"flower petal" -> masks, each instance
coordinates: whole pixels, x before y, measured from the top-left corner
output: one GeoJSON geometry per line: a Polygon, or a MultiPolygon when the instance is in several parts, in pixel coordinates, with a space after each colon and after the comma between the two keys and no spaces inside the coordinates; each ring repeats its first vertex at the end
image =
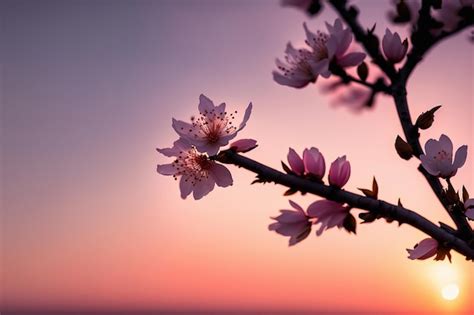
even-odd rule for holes
{"type": "Polygon", "coordinates": [[[352,52],[354,53],[349,53],[344,56],[338,60],[337,64],[344,68],[349,67],[356,66],[360,64],[365,59],[366,55],[365,53],[359,52],[352,52]]]}
{"type": "Polygon", "coordinates": [[[243,129],[246,125],[246,124],[250,117],[253,105],[251,104],[253,103],[249,103],[248,107],[246,108],[243,120],[240,125],[237,131],[239,131],[243,129]]]}
{"type": "Polygon", "coordinates": [[[466,160],[467,156],[467,145],[463,145],[456,151],[455,158],[453,164],[453,165],[455,168],[459,168],[463,166],[466,160]]]}
{"type": "Polygon", "coordinates": [[[164,164],[162,165],[157,165],[157,172],[162,175],[167,175],[167,176],[171,175],[175,175],[178,171],[174,166],[173,164],[164,164]]]}
{"type": "Polygon", "coordinates": [[[216,184],[220,187],[227,187],[232,185],[233,181],[232,176],[229,170],[224,166],[220,164],[214,162],[210,169],[209,168],[210,174],[214,179],[216,184]]]}
{"type": "Polygon", "coordinates": [[[203,114],[211,112],[214,108],[215,107],[212,101],[208,97],[203,94],[201,94],[199,98],[199,102],[198,109],[201,114],[203,114]]]}
{"type": "Polygon", "coordinates": [[[200,199],[206,195],[211,191],[214,189],[215,183],[214,178],[210,176],[208,178],[204,178],[200,181],[195,183],[194,185],[193,192],[193,196],[195,200],[199,200],[200,199]]]}
{"type": "Polygon", "coordinates": [[[237,152],[242,152],[244,153],[249,151],[257,147],[257,141],[253,139],[240,139],[236,141],[235,141],[230,144],[230,148],[236,151],[237,152]]]}
{"type": "Polygon", "coordinates": [[[443,134],[440,137],[439,141],[441,149],[449,153],[452,153],[453,151],[453,145],[451,139],[447,136],[443,134]]]}
{"type": "Polygon", "coordinates": [[[183,199],[187,199],[185,198],[191,193],[193,189],[193,185],[191,179],[185,176],[181,176],[181,180],[180,178],[179,186],[182,200],[183,199]]]}

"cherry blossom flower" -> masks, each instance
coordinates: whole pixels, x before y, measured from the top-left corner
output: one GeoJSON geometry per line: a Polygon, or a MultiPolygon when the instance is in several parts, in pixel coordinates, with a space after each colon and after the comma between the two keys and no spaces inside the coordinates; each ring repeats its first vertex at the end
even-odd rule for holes
{"type": "Polygon", "coordinates": [[[311,47],[311,51],[304,49],[296,49],[288,42],[285,53],[286,64],[277,59],[276,64],[280,72],[273,71],[273,78],[279,84],[297,88],[302,88],[312,82],[315,83],[319,75],[328,78],[331,74],[329,67],[331,62],[335,62],[339,66],[343,68],[356,66],[362,62],[366,55],[360,52],[346,53],[352,41],[352,31],[348,28],[344,29],[341,20],[337,19],[333,25],[326,23],[329,34],[318,31],[314,33],[310,31],[305,22],[303,25],[306,35],[306,44],[311,47]]]}
{"type": "Polygon", "coordinates": [[[289,242],[289,246],[294,245],[303,240],[310,234],[311,230],[312,222],[311,224],[310,219],[305,212],[299,205],[294,202],[290,200],[289,202],[294,210],[280,210],[280,215],[271,219],[278,221],[269,225],[269,230],[274,231],[282,235],[290,237],[289,242]]]}
{"type": "Polygon", "coordinates": [[[169,176],[173,176],[177,180],[180,176],[179,185],[182,199],[185,199],[192,191],[194,199],[198,200],[213,190],[215,185],[222,187],[231,186],[233,182],[231,174],[226,167],[211,160],[207,155],[199,153],[196,148],[185,141],[181,139],[174,142],[173,148],[156,149],[157,151],[168,157],[177,157],[172,163],[159,165],[157,167],[158,173],[169,176]]]}
{"type": "Polygon", "coordinates": [[[330,36],[326,44],[328,57],[329,61],[338,63],[337,64],[341,67],[345,68],[359,65],[365,59],[366,55],[365,53],[359,52],[346,53],[352,41],[353,37],[351,29],[349,28],[344,29],[342,23],[340,19],[336,19],[333,26],[327,23],[326,22],[326,26],[329,32],[330,36]]]}
{"type": "Polygon", "coordinates": [[[226,106],[225,102],[215,107],[211,100],[201,93],[198,107],[200,115],[197,117],[192,116],[190,124],[173,118],[172,126],[181,138],[185,140],[195,147],[200,153],[206,153],[210,156],[217,154],[219,148],[226,145],[236,136],[238,132],[244,128],[250,116],[252,108],[252,103],[250,103],[245,111],[243,120],[238,127],[233,124],[237,111],[231,112],[226,111],[226,106]]]}
{"type": "Polygon", "coordinates": [[[349,213],[349,208],[344,206],[340,203],[334,201],[328,200],[320,200],[316,201],[309,205],[308,210],[308,216],[312,217],[317,219],[315,224],[322,223],[318,231],[316,231],[316,235],[320,236],[324,230],[329,229],[335,227],[342,228],[343,226],[344,220],[349,213]]]}
{"type": "Polygon", "coordinates": [[[443,134],[442,133],[439,140],[431,139],[426,142],[425,147],[425,154],[420,155],[421,162],[426,171],[432,175],[444,178],[449,178],[453,176],[457,173],[457,169],[463,166],[466,160],[467,154],[467,146],[465,145],[461,146],[456,152],[455,157],[453,162],[453,145],[449,137],[443,134]]]}
{"type": "Polygon", "coordinates": [[[406,249],[409,254],[408,258],[413,260],[417,259],[422,260],[429,258],[436,255],[437,253],[438,247],[438,243],[435,239],[431,238],[427,238],[423,240],[420,243],[415,245],[414,249],[406,249]]]}
{"type": "Polygon", "coordinates": [[[349,179],[351,172],[350,162],[346,160],[346,155],[338,158],[331,164],[328,177],[330,184],[339,188],[341,188],[346,184],[349,179]]]}
{"type": "Polygon", "coordinates": [[[305,49],[295,49],[290,42],[288,43],[285,52],[286,56],[285,57],[286,64],[277,58],[276,60],[276,64],[281,73],[276,71],[272,72],[274,81],[280,84],[296,88],[303,88],[312,82],[316,82],[318,71],[317,65],[311,52],[305,49]]]}
{"type": "Polygon", "coordinates": [[[303,150],[303,159],[304,169],[306,173],[314,176],[321,180],[325,173],[325,161],[323,156],[317,148],[313,147],[312,148],[303,150]]]}
{"type": "Polygon", "coordinates": [[[289,151],[287,157],[288,162],[292,171],[298,175],[303,175],[305,170],[303,159],[296,153],[294,149],[290,148],[289,147],[289,151]]]}
{"type": "Polygon", "coordinates": [[[249,151],[253,149],[258,146],[257,143],[257,141],[253,139],[241,139],[236,141],[235,141],[230,144],[230,149],[232,149],[236,151],[236,152],[240,152],[244,153],[249,151]]]}
{"type": "Polygon", "coordinates": [[[474,220],[474,199],[472,198],[467,200],[466,200],[464,204],[465,210],[465,214],[469,219],[474,220]]]}
{"type": "Polygon", "coordinates": [[[408,48],[408,42],[406,38],[402,43],[400,36],[397,32],[392,33],[387,27],[384,37],[383,36],[382,45],[383,51],[388,61],[392,63],[397,63],[401,61],[405,56],[407,52],[408,48]]]}

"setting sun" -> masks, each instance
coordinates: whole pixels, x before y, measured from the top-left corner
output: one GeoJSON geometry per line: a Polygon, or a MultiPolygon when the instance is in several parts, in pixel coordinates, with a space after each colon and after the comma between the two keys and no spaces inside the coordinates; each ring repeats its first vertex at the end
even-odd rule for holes
{"type": "Polygon", "coordinates": [[[445,300],[453,300],[457,298],[459,294],[459,288],[457,284],[450,284],[443,287],[441,292],[442,296],[445,300]]]}

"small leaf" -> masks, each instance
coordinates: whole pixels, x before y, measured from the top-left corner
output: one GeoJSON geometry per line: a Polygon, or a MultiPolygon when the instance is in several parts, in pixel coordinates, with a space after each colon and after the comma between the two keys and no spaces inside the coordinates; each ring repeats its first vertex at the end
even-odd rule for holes
{"type": "Polygon", "coordinates": [[[374,198],[374,195],[372,191],[368,189],[360,188],[357,189],[360,190],[365,196],[370,198],[374,198]]]}
{"type": "Polygon", "coordinates": [[[452,205],[457,203],[460,200],[459,197],[458,193],[457,193],[454,188],[450,183],[445,191],[446,196],[448,203],[452,205]]]}
{"type": "Polygon", "coordinates": [[[419,128],[424,130],[430,128],[434,121],[434,114],[440,107],[441,109],[441,105],[438,105],[431,109],[426,112],[423,112],[417,119],[415,125],[419,128]]]}
{"type": "Polygon", "coordinates": [[[404,140],[399,136],[397,136],[395,143],[395,147],[398,154],[402,159],[409,160],[413,155],[413,150],[411,146],[404,140]]]}
{"type": "Polygon", "coordinates": [[[398,206],[404,208],[401,202],[400,197],[398,200],[398,206]]]}
{"type": "Polygon", "coordinates": [[[282,160],[281,163],[281,164],[284,170],[287,174],[296,175],[282,160]]]}
{"type": "Polygon", "coordinates": [[[372,190],[375,199],[378,199],[378,190],[379,192],[378,184],[375,178],[376,177],[373,177],[372,190]]]}
{"type": "Polygon", "coordinates": [[[436,261],[443,260],[446,258],[444,257],[448,257],[448,259],[450,263],[452,262],[451,259],[450,249],[445,247],[439,246],[437,252],[435,259],[436,261]]]}
{"type": "Polygon", "coordinates": [[[368,33],[373,34],[375,30],[376,26],[376,24],[375,22],[371,29],[368,29],[368,33]]]}
{"type": "Polygon", "coordinates": [[[356,234],[356,221],[353,215],[349,213],[348,213],[345,218],[343,222],[343,226],[349,233],[353,232],[352,233],[356,234]]]}
{"type": "Polygon", "coordinates": [[[369,72],[369,70],[367,64],[364,62],[362,62],[357,68],[357,73],[360,79],[365,82],[368,76],[369,72]]]}
{"type": "Polygon", "coordinates": [[[260,183],[264,184],[270,182],[272,182],[264,178],[263,177],[263,176],[259,174],[257,175],[255,180],[251,182],[251,185],[256,183],[260,183]]]}
{"type": "Polygon", "coordinates": [[[363,220],[362,224],[370,223],[380,218],[378,214],[373,212],[365,212],[363,213],[359,213],[358,217],[362,220],[363,220]]]}
{"type": "Polygon", "coordinates": [[[464,204],[469,198],[469,194],[466,188],[465,187],[464,185],[462,189],[463,200],[464,204]]]}
{"type": "Polygon", "coordinates": [[[289,196],[294,194],[298,192],[299,191],[293,188],[291,188],[289,189],[286,191],[285,190],[284,196],[289,196]]]}

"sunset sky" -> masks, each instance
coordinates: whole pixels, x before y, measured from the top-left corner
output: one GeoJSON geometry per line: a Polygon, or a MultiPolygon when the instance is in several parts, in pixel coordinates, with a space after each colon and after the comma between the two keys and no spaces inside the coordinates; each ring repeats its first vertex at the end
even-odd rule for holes
{"type": "MultiPolygon", "coordinates": [[[[358,112],[333,103],[336,96],[322,93],[323,79],[300,90],[277,85],[272,79],[275,58],[282,57],[287,42],[304,47],[304,20],[312,30],[324,29],[324,21],[334,22],[336,16],[330,8],[314,19],[297,10],[279,7],[279,1],[262,0],[48,1],[17,1],[1,1],[1,163],[1,228],[0,285],[3,308],[52,309],[241,309],[397,312],[410,311],[468,313],[474,311],[474,268],[455,252],[453,262],[409,261],[406,250],[427,236],[413,227],[382,222],[358,226],[357,237],[333,228],[317,238],[313,231],[306,241],[288,248],[288,239],[266,229],[280,209],[288,208],[288,198],[282,195],[286,188],[270,184],[249,186],[255,174],[229,165],[235,184],[227,189],[217,188],[201,200],[181,199],[176,181],[156,173],[156,165],[171,162],[154,149],[170,146],[177,137],[171,126],[171,117],[186,120],[196,113],[200,93],[242,112],[250,101],[254,105],[251,118],[238,138],[255,138],[260,146],[247,156],[278,169],[290,146],[301,152],[306,147],[316,146],[324,154],[327,164],[345,153],[352,164],[352,175],[345,189],[356,192],[358,187],[369,187],[374,175],[378,180],[382,199],[414,209],[434,222],[441,221],[453,225],[419,172],[415,160],[406,161],[399,159],[393,145],[396,136],[402,134],[393,102],[389,97],[378,97],[375,109],[358,112]],[[460,287],[459,297],[451,302],[442,298],[441,289],[452,282],[460,287]]],[[[470,151],[465,165],[452,180],[457,189],[464,185],[474,194],[473,169],[473,48],[466,31],[436,47],[420,65],[409,82],[408,96],[413,117],[441,103],[433,128],[421,133],[422,144],[445,133],[453,140],[455,148],[467,143],[470,151]]],[[[353,1],[361,8],[360,19],[368,28],[377,23],[377,35],[385,34],[388,1],[353,1]]],[[[319,197],[295,195],[290,198],[305,207],[319,197]]],[[[400,33],[406,38],[406,28],[389,26],[400,33]]]]}

